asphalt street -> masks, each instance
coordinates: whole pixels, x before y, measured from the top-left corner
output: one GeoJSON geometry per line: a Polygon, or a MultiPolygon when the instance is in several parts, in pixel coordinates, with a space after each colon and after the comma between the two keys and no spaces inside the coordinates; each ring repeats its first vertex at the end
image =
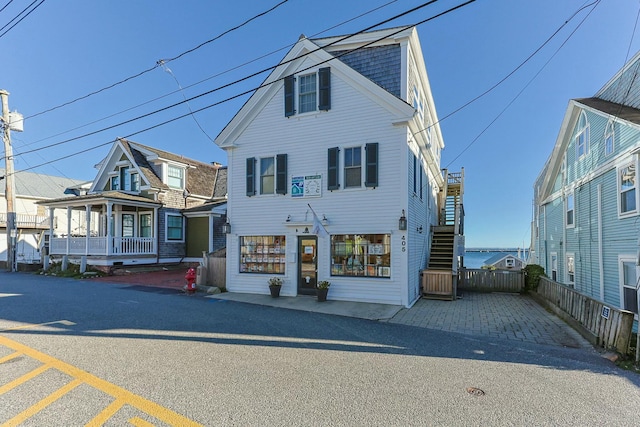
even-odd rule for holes
{"type": "Polygon", "coordinates": [[[21,273],[0,273],[0,409],[0,424],[26,413],[23,425],[83,425],[104,413],[107,425],[120,425],[138,418],[157,425],[171,425],[173,415],[205,425],[638,425],[639,376],[619,369],[590,348],[569,348],[508,340],[490,336],[474,336],[391,323],[322,314],[185,295],[176,290],[47,277],[21,273]],[[36,412],[37,403],[70,384],[78,387],[36,412]],[[10,389],[11,384],[44,364],[49,363],[52,369],[10,389]]]}

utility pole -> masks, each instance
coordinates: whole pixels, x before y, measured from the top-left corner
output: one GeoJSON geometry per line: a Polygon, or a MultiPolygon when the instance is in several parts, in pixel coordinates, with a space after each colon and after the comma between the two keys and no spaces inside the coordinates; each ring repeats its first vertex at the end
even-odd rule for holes
{"type": "Polygon", "coordinates": [[[0,89],[0,96],[2,104],[2,116],[3,138],[5,153],[5,194],[7,209],[7,220],[6,224],[7,238],[7,267],[10,272],[16,271],[15,260],[15,247],[17,235],[15,222],[16,216],[15,207],[15,186],[12,149],[10,135],[11,122],[8,101],[9,92],[5,90],[0,89]]]}

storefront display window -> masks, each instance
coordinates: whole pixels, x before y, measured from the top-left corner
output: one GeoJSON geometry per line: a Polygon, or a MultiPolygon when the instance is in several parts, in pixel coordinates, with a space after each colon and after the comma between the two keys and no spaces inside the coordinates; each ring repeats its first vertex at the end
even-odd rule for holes
{"type": "Polygon", "coordinates": [[[391,234],[366,234],[362,235],[331,235],[331,276],[349,276],[382,277],[389,278],[391,271],[390,266],[391,244],[391,234]]]}
{"type": "Polygon", "coordinates": [[[240,236],[240,273],[260,273],[285,274],[285,250],[286,246],[285,241],[285,236],[240,236]]]}

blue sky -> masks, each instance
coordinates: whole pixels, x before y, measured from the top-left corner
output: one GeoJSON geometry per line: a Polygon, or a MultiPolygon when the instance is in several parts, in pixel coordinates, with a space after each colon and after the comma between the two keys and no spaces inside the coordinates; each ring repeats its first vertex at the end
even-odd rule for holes
{"type": "MultiPolygon", "coordinates": [[[[173,58],[277,5],[281,0],[196,1],[140,0],[46,1],[10,31],[0,30],[0,45],[4,54],[0,70],[0,87],[10,92],[9,106],[26,116],[24,133],[12,132],[16,169],[88,180],[95,178],[95,165],[107,154],[111,140],[124,135],[135,141],[203,161],[226,163],[226,155],[212,141],[247,99],[248,95],[221,102],[258,86],[268,74],[262,74],[161,113],[67,143],[62,141],[112,126],[229,83],[276,64],[301,34],[323,36],[351,34],[419,5],[424,2],[377,0],[323,1],[289,0],[265,15],[171,62],[153,69],[158,60],[173,58]],[[141,76],[78,102],[43,114],[35,115],[149,69],[141,76]],[[201,112],[142,133],[136,132],[215,103],[220,103],[201,112]],[[85,150],[90,151],[42,166],[38,165],[85,150]]],[[[601,0],[583,23],[579,25],[595,5],[587,7],[570,20],[545,47],[501,85],[440,124],[446,145],[441,166],[456,171],[465,168],[466,243],[468,247],[528,246],[532,204],[532,185],[553,148],[569,99],[593,96],[640,48],[640,37],[633,35],[640,2],[627,0],[601,0]]],[[[582,0],[478,0],[458,10],[417,27],[438,115],[444,118],[507,76],[562,26],[578,9],[592,2],[582,0]]],[[[381,27],[386,28],[419,22],[464,1],[442,0],[381,27]]],[[[6,24],[32,1],[15,0],[0,15],[0,27],[6,24]]]]}

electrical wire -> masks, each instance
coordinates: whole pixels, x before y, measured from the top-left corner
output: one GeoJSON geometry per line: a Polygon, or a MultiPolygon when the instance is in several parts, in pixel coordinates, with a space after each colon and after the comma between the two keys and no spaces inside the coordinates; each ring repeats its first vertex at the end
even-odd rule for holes
{"type": "MultiPolygon", "coordinates": [[[[0,35],[0,39],[23,20],[27,17],[41,5],[43,4],[45,0],[40,0],[40,2],[35,6],[27,13],[10,27],[2,33],[0,35]]],[[[30,7],[39,0],[35,0],[28,6],[22,11],[8,23],[3,26],[0,30],[1,31],[9,25],[23,13],[30,7]]]]}
{"type": "MultiPolygon", "coordinates": [[[[109,115],[84,124],[32,142],[23,144],[25,147],[53,138],[60,136],[65,134],[99,122],[108,119],[162,99],[181,91],[182,90],[178,89],[144,102],[109,115]]],[[[284,50],[293,47],[296,43],[292,43],[284,46],[265,54],[251,60],[230,68],[181,88],[185,90],[191,88],[218,77],[246,66],[284,50]]],[[[391,0],[383,5],[376,7],[354,17],[341,22],[318,32],[309,37],[314,38],[320,35],[351,22],[390,5],[397,2],[399,0],[391,0]]]]}
{"type": "Polygon", "coordinates": [[[161,62],[166,63],[178,59],[187,54],[192,52],[209,43],[216,40],[232,31],[239,29],[250,22],[274,10],[278,7],[287,2],[289,0],[284,0],[273,7],[266,11],[252,17],[248,19],[241,24],[234,27],[205,42],[174,57],[169,59],[161,60],[157,61],[154,66],[105,87],[69,101],[34,114],[30,116],[25,117],[24,120],[30,119],[58,109],[72,104],[79,101],[113,88],[129,81],[137,78],[154,70],[160,66],[161,62]]]}
{"type": "Polygon", "coordinates": [[[0,13],[6,9],[13,1],[14,0],[9,0],[7,4],[6,4],[0,9],[0,13]]]}
{"type": "MultiPolygon", "coordinates": [[[[41,147],[20,153],[13,153],[15,157],[58,146],[125,125],[170,109],[188,102],[211,94],[234,85],[250,79],[266,72],[300,59],[316,52],[382,25],[414,12],[432,4],[440,0],[431,0],[420,5],[354,33],[341,37],[326,45],[309,51],[297,57],[260,70],[249,75],[186,99],[122,122],[71,138],[41,147]]],[[[283,78],[255,87],[243,92],[190,113],[191,114],[202,111],[225,102],[227,102],[284,79],[283,78]]],[[[346,51],[329,59],[303,69],[308,70],[328,61],[339,58],[344,55],[371,45],[388,37],[404,31],[406,27],[404,27],[390,35],[386,35],[382,37],[350,51],[346,51]]],[[[424,23],[449,13],[476,1],[477,0],[468,0],[468,1],[422,21],[418,25],[424,23]]],[[[163,122],[159,125],[144,129],[143,131],[147,131],[157,127],[185,117],[190,114],[188,114],[179,116],[173,119],[163,122]]]]}
{"type": "Polygon", "coordinates": [[[597,0],[581,7],[567,20],[541,45],[522,62],[504,77],[488,89],[482,93],[446,115],[434,123],[415,133],[423,132],[432,127],[438,124],[459,112],[491,92],[507,80],[530,60],[564,28],[579,12],[588,7],[595,4],[597,5],[601,0],[597,0]]]}
{"type": "MultiPolygon", "coordinates": [[[[164,121],[129,134],[123,137],[126,139],[159,127],[213,107],[222,104],[278,82],[284,79],[285,77],[266,83],[264,83],[259,86],[208,105],[194,111],[164,121]]],[[[338,58],[349,53],[362,49],[401,32],[406,30],[406,26],[395,32],[388,34],[349,51],[342,52],[341,54],[298,71],[304,71],[338,58]]],[[[24,170],[30,170],[85,153],[89,151],[114,143],[115,139],[86,149],[39,164],[24,170]]],[[[420,25],[427,22],[445,15],[475,2],[477,0],[470,0],[416,23],[414,26],[420,25]]],[[[432,0],[422,5],[402,13],[397,16],[404,16],[430,4],[434,3],[439,0],[432,0]]],[[[149,113],[145,115],[110,127],[111,128],[146,117],[155,113],[149,113]]],[[[368,28],[370,29],[398,18],[394,17],[368,28]]],[[[333,44],[360,33],[358,32],[337,40],[330,44],[333,44]]],[[[157,111],[162,111],[185,102],[183,101],[157,111]]],[[[290,60],[293,61],[309,54],[309,53],[290,60]]],[[[201,94],[196,97],[190,98],[189,100],[205,95],[201,94]]],[[[283,62],[272,68],[282,65],[287,62],[283,62]]],[[[239,81],[247,80],[247,76],[239,81]]],[[[27,152],[17,154],[20,155],[27,154],[27,152]]],[[[91,134],[97,133],[101,131],[96,131],[91,134]]],[[[31,152],[40,150],[31,150],[31,152]]],[[[77,137],[72,140],[81,138],[77,137]]]]}
{"type": "MultiPolygon", "coordinates": [[[[592,3],[593,7],[582,20],[557,49],[553,54],[538,71],[512,99],[507,104],[489,124],[455,157],[445,166],[445,169],[449,167],[452,163],[460,157],[492,126],[521,95],[526,89],[537,77],[564,46],[568,41],[582,25],[599,4],[601,0],[592,3]]],[[[537,53],[540,49],[539,47],[535,53],[537,53]]],[[[546,44],[550,39],[544,42],[546,44]]],[[[529,57],[527,61],[531,58],[529,57]]]]}

